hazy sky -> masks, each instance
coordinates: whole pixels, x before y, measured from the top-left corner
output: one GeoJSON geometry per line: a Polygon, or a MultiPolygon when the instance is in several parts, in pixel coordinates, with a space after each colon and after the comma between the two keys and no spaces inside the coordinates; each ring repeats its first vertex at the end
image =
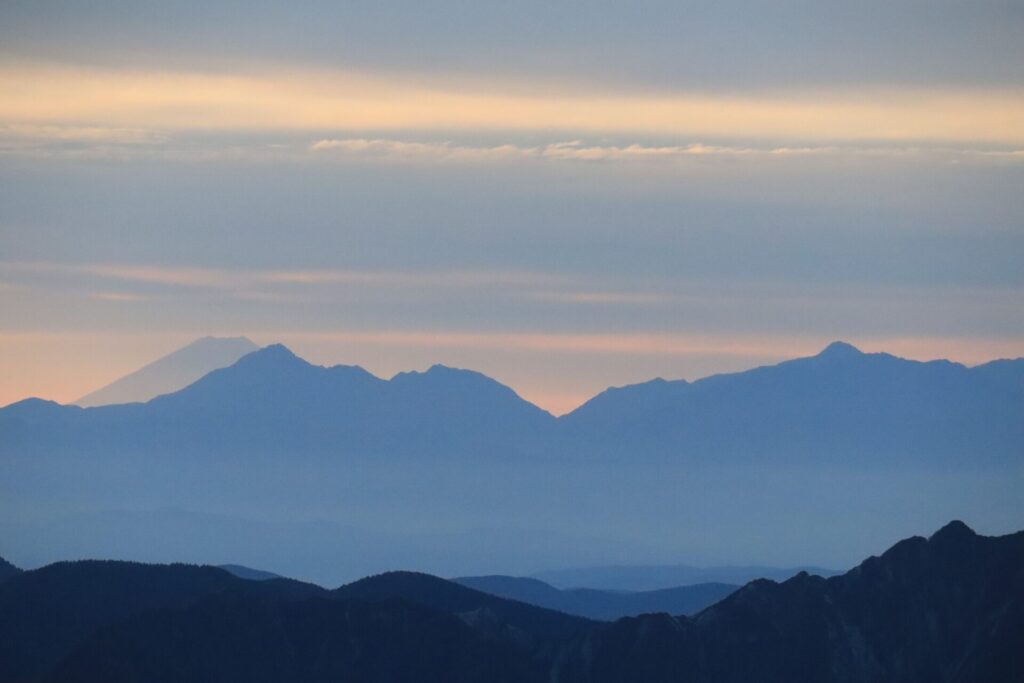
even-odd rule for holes
{"type": "Polygon", "coordinates": [[[0,4],[0,405],[34,394],[67,402],[199,336],[246,334],[259,343],[282,341],[315,363],[358,363],[383,376],[440,362],[483,370],[554,412],[563,412],[605,387],[659,376],[691,378],[815,352],[834,338],[915,358],[948,357],[968,363],[1024,354],[1024,8],[1021,2],[515,2],[97,2],[17,0],[0,4]]]}

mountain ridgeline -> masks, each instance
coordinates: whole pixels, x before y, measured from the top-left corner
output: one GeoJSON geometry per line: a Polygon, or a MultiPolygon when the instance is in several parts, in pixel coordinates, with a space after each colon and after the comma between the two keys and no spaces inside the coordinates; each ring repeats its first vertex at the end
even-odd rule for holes
{"type": "Polygon", "coordinates": [[[0,532],[4,554],[20,565],[40,566],[68,556],[263,566],[331,586],[401,566],[447,576],[530,575],[559,587],[650,589],[710,582],[741,584],[756,574],[700,577],[681,564],[789,566],[795,557],[842,569],[878,544],[957,517],[999,532],[1015,528],[1024,514],[1024,359],[969,367],[945,361],[921,363],[833,344],[817,356],[698,381],[653,382],[607,391],[558,419],[483,374],[440,366],[381,379],[356,366],[313,366],[279,345],[265,347],[174,392],[140,403],[84,408],[31,399],[0,408],[0,532]],[[537,572],[555,568],[598,568],[581,581],[537,572]],[[622,582],[614,567],[643,564],[651,570],[622,582]]]}
{"type": "Polygon", "coordinates": [[[908,538],[843,575],[826,578],[801,573],[783,583],[757,579],[692,617],[659,613],[600,623],[497,597],[427,575],[404,572],[383,573],[331,591],[285,579],[249,581],[213,567],[84,561],[51,565],[0,581],[0,683],[39,681],[129,683],[215,680],[277,683],[358,680],[364,683],[465,681],[593,683],[630,681],[661,682],[866,683],[877,680],[910,683],[1017,683],[1024,678],[1024,531],[1001,537],[983,537],[955,521],[930,538],[908,538]]]}
{"type": "Polygon", "coordinates": [[[181,390],[141,404],[116,405],[85,409],[35,400],[22,401],[0,410],[0,432],[4,451],[69,451],[78,453],[133,450],[141,452],[259,452],[359,455],[414,455],[418,457],[487,451],[502,443],[514,448],[543,434],[554,422],[554,417],[518,397],[512,390],[478,373],[436,365],[423,373],[409,372],[384,381],[356,366],[318,367],[301,359],[279,344],[247,355],[229,367],[214,371],[181,390]]]}
{"type": "Polygon", "coordinates": [[[0,453],[137,451],[142,452],[267,452],[392,457],[612,458],[673,459],[695,464],[756,462],[768,458],[777,463],[836,461],[860,464],[1019,464],[1024,451],[1024,359],[968,367],[947,361],[915,362],[880,353],[866,354],[838,341],[816,356],[692,382],[659,380],[605,391],[566,416],[556,418],[519,397],[512,390],[479,373],[440,366],[383,380],[356,366],[319,367],[305,362],[280,345],[266,347],[177,391],[143,403],[84,409],[31,399],[0,409],[0,453]]]}

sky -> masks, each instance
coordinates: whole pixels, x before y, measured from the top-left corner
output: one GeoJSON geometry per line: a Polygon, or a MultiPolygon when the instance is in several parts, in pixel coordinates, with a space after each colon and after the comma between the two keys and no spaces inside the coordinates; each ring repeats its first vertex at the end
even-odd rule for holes
{"type": "Polygon", "coordinates": [[[949,358],[969,364],[1024,355],[1024,9],[1020,2],[538,2],[198,2],[12,0],[0,6],[0,406],[31,395],[69,402],[202,335],[246,335],[262,345],[281,341],[312,362],[358,364],[381,376],[440,363],[484,371],[555,414],[566,412],[604,388],[658,377],[691,379],[815,353],[835,338],[913,358],[949,358]]]}

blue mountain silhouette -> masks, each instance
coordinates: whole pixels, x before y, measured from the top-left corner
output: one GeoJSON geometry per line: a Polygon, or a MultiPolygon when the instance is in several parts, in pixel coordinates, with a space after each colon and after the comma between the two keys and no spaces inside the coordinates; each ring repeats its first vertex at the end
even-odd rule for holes
{"type": "Polygon", "coordinates": [[[381,456],[566,457],[670,458],[691,463],[754,462],[804,462],[969,464],[1019,462],[1024,451],[1024,360],[1003,360],[971,368],[947,361],[916,362],[881,353],[866,354],[838,341],[815,356],[692,382],[660,380],[607,390],[558,420],[520,397],[513,390],[477,372],[435,365],[425,372],[405,372],[385,381],[356,366],[321,367],[308,363],[279,344],[260,349],[182,389],[144,403],[84,409],[31,399],[0,409],[0,452],[166,451],[200,453],[256,451],[381,456]]]}
{"type": "Polygon", "coordinates": [[[871,460],[879,462],[948,461],[1019,460],[1024,453],[1024,383],[1018,381],[1024,371],[1024,360],[999,361],[972,368],[945,360],[917,362],[882,353],[865,354],[846,343],[834,342],[817,355],[738,373],[712,376],[695,382],[659,380],[605,391],[560,420],[570,443],[582,443],[603,453],[634,452],[711,462],[815,460],[841,460],[855,464],[871,460]]]}

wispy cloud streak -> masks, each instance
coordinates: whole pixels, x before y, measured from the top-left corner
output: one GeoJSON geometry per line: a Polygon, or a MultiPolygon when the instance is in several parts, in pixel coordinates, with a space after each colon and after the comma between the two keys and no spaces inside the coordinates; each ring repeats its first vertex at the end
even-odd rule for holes
{"type": "Polygon", "coordinates": [[[449,162],[453,163],[527,161],[614,162],[665,162],[710,159],[780,159],[837,157],[855,157],[883,159],[920,159],[930,161],[1024,161],[1024,150],[1012,149],[999,150],[964,147],[930,147],[834,145],[806,146],[748,146],[714,145],[696,142],[684,145],[645,145],[637,143],[622,145],[588,144],[579,140],[555,142],[542,145],[526,146],[509,143],[495,146],[474,146],[447,141],[429,142],[376,138],[325,138],[312,143],[309,148],[311,152],[343,158],[372,159],[400,162],[449,162]]]}
{"type": "Polygon", "coordinates": [[[842,141],[912,141],[929,144],[959,142],[1011,145],[1024,144],[1024,96],[1014,91],[824,89],[802,92],[757,93],[735,96],[694,92],[558,91],[539,86],[454,81],[419,75],[266,69],[260,73],[163,72],[88,68],[48,64],[20,64],[0,68],[0,121],[12,125],[100,127],[155,130],[284,131],[378,130],[573,131],[582,134],[651,134],[708,138],[779,139],[825,142],[842,141]]]}

